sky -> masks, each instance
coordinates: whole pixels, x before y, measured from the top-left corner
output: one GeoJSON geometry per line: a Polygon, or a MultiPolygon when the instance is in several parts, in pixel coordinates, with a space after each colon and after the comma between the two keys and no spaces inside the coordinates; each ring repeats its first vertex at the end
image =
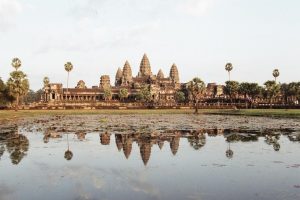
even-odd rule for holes
{"type": "Polygon", "coordinates": [[[144,53],[148,55],[154,75],[161,69],[167,77],[173,62],[177,65],[180,75],[180,82],[186,82],[195,77],[199,77],[207,83],[214,82],[222,84],[229,78],[224,65],[230,61],[234,68],[231,74],[231,80],[255,82],[262,84],[267,80],[273,79],[272,74],[273,69],[278,68],[280,72],[279,82],[300,81],[300,0],[144,0],[4,0],[0,0],[0,76],[3,80],[7,80],[12,69],[11,64],[12,58],[18,57],[23,61],[20,69],[28,75],[32,90],[42,89],[42,81],[45,76],[49,77],[51,82],[67,84],[67,74],[64,69],[64,64],[68,61],[72,61],[74,68],[70,75],[70,86],[74,88],[79,80],[84,80],[87,86],[99,85],[100,76],[105,74],[110,75],[111,83],[114,84],[115,74],[118,67],[122,67],[127,59],[131,65],[134,77],[137,75],[141,59],[144,53]]]}

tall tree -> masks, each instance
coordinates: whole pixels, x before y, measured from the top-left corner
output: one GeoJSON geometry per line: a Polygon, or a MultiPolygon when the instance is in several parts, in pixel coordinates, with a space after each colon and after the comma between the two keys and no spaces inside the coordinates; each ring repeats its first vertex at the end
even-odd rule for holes
{"type": "Polygon", "coordinates": [[[67,79],[67,93],[66,97],[68,101],[68,96],[67,95],[68,95],[68,91],[69,87],[68,88],[69,77],[69,73],[72,71],[73,67],[72,63],[71,62],[67,62],[66,64],[65,62],[64,68],[65,66],[65,70],[66,70],[68,74],[67,79]]]}
{"type": "Polygon", "coordinates": [[[274,69],[272,74],[275,79],[275,83],[277,81],[277,77],[279,77],[280,73],[278,69],[274,69]]]}
{"type": "Polygon", "coordinates": [[[112,93],[110,88],[109,87],[105,87],[104,90],[104,97],[105,101],[110,100],[111,100],[112,96],[112,93]]]}
{"type": "Polygon", "coordinates": [[[201,99],[202,99],[205,94],[206,88],[205,84],[201,79],[196,77],[194,79],[187,83],[187,88],[189,92],[189,95],[194,103],[195,113],[196,114],[198,114],[198,104],[201,99]]]}
{"type": "Polygon", "coordinates": [[[227,63],[225,66],[225,70],[228,72],[229,78],[228,80],[230,81],[231,80],[230,77],[230,73],[233,69],[233,67],[232,63],[227,63]]]}
{"type": "Polygon", "coordinates": [[[5,106],[9,103],[11,103],[15,100],[13,96],[9,94],[9,92],[8,88],[4,82],[3,82],[1,78],[0,79],[0,106],[5,106]]]}
{"type": "Polygon", "coordinates": [[[277,97],[280,91],[280,85],[278,84],[274,81],[268,81],[264,83],[265,89],[265,97],[269,99],[270,109],[272,106],[272,102],[275,97],[277,97]]]}
{"type": "Polygon", "coordinates": [[[152,98],[150,90],[150,85],[146,85],[148,84],[145,85],[144,84],[138,92],[136,97],[138,101],[139,100],[143,102],[149,102],[153,99],[152,98]]]}
{"type": "Polygon", "coordinates": [[[231,103],[232,101],[232,99],[237,97],[239,90],[239,83],[236,81],[226,81],[224,89],[224,93],[230,97],[231,103]]]}
{"type": "Polygon", "coordinates": [[[122,88],[121,90],[120,88],[119,95],[120,100],[122,100],[122,101],[126,98],[128,97],[128,90],[126,88],[122,88]]]}
{"type": "Polygon", "coordinates": [[[16,98],[15,106],[15,110],[17,111],[19,107],[20,98],[21,98],[25,95],[26,95],[29,89],[29,82],[27,78],[27,75],[21,71],[17,70],[21,67],[21,62],[19,58],[14,58],[12,61],[12,65],[15,69],[16,70],[10,73],[10,77],[7,82],[7,86],[9,91],[9,94],[16,98]]]}
{"type": "Polygon", "coordinates": [[[44,77],[43,81],[44,87],[48,86],[50,82],[50,79],[48,77],[44,77]]]}
{"type": "Polygon", "coordinates": [[[176,102],[181,103],[183,103],[185,100],[186,99],[185,96],[184,92],[180,91],[177,91],[175,94],[175,98],[176,102]]]}

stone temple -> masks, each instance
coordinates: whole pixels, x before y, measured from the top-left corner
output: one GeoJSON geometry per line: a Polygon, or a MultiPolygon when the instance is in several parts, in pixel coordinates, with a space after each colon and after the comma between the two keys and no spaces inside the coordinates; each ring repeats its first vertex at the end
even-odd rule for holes
{"type": "Polygon", "coordinates": [[[111,85],[111,78],[107,75],[102,75],[98,86],[93,86],[89,89],[83,80],[80,80],[75,88],[63,88],[62,83],[51,83],[45,86],[44,89],[43,102],[49,105],[54,105],[58,106],[64,103],[74,104],[83,103],[89,104],[93,103],[97,105],[97,102],[104,102],[108,100],[112,102],[124,101],[129,102],[136,102],[138,93],[146,87],[150,92],[150,97],[153,102],[162,102],[166,104],[175,102],[175,92],[180,89],[182,85],[180,82],[178,68],[174,63],[171,67],[167,77],[160,68],[157,74],[153,74],[150,62],[146,54],[144,54],[140,63],[138,75],[133,77],[132,69],[130,64],[127,60],[122,68],[118,68],[114,80],[114,86],[111,85]],[[122,99],[120,97],[120,92],[124,91],[126,89],[126,98],[122,99]]]}

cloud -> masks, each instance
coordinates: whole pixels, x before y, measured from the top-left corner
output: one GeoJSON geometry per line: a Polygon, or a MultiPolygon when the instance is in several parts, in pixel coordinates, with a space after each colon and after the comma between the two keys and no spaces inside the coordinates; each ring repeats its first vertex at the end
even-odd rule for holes
{"type": "Polygon", "coordinates": [[[182,13],[193,16],[201,16],[205,14],[210,10],[214,3],[214,0],[186,0],[183,2],[178,4],[178,5],[177,9],[182,13]]]}
{"type": "Polygon", "coordinates": [[[16,0],[0,0],[0,31],[5,31],[15,24],[16,16],[22,12],[22,5],[16,0]]]}

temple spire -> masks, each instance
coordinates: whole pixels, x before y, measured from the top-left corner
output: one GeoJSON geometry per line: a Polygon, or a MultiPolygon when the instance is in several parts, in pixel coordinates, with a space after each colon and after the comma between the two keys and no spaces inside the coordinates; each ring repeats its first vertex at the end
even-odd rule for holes
{"type": "Polygon", "coordinates": [[[170,77],[173,81],[175,83],[179,83],[179,75],[177,67],[175,63],[174,63],[171,68],[170,71],[170,77]]]}
{"type": "Polygon", "coordinates": [[[163,79],[164,78],[164,74],[162,70],[160,69],[157,75],[158,80],[159,79],[163,79]]]}
{"type": "Polygon", "coordinates": [[[151,70],[151,66],[148,58],[146,54],[144,54],[140,64],[140,68],[139,75],[140,77],[147,76],[151,76],[152,74],[151,70]]]}

